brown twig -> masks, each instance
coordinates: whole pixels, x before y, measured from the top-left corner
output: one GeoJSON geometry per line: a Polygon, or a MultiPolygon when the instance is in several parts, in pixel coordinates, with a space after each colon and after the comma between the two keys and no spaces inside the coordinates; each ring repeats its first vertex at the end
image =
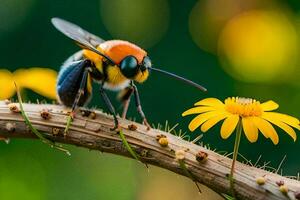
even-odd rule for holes
{"type": "MultiPolygon", "coordinates": [[[[186,151],[185,158],[185,164],[195,180],[209,187],[219,193],[230,194],[230,184],[228,178],[232,160],[228,158],[170,134],[156,129],[147,130],[147,127],[131,121],[119,119],[120,125],[128,141],[136,153],[139,155],[142,162],[158,166],[182,175],[186,176],[185,172],[179,165],[175,157],[175,151],[182,149],[186,151]],[[165,135],[168,139],[168,147],[162,147],[157,141],[157,135],[165,135]],[[196,155],[201,151],[207,154],[206,162],[197,162],[196,155]],[[136,126],[136,130],[128,129],[132,123],[136,126]]],[[[124,146],[116,132],[110,130],[113,124],[113,119],[112,117],[97,111],[95,120],[78,113],[74,120],[66,138],[63,133],[67,117],[63,107],[53,105],[31,104],[24,104],[24,109],[34,127],[45,134],[45,137],[55,142],[70,144],[100,151],[131,157],[131,155],[124,146]],[[46,109],[52,117],[46,119],[42,117],[40,112],[46,109]]],[[[300,182],[295,180],[289,179],[273,173],[237,162],[235,166],[235,170],[234,185],[236,197],[240,199],[295,199],[295,195],[300,189],[300,182]],[[288,193],[283,195],[276,182],[283,181],[288,189],[288,193]],[[259,185],[256,181],[258,177],[264,177],[266,181],[263,185],[259,185]]],[[[0,101],[0,137],[19,138],[36,138],[26,126],[20,113],[12,112],[4,101],[0,101]],[[13,124],[15,128],[9,128],[9,124],[13,124]]]]}

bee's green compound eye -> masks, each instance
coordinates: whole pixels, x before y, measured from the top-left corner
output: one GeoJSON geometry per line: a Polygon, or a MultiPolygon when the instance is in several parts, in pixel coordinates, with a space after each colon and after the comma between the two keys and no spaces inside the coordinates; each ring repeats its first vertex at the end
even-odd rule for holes
{"type": "Polygon", "coordinates": [[[137,59],[133,56],[128,56],[126,57],[121,61],[120,66],[121,71],[124,76],[128,78],[133,78],[138,72],[138,64],[137,59]]]}

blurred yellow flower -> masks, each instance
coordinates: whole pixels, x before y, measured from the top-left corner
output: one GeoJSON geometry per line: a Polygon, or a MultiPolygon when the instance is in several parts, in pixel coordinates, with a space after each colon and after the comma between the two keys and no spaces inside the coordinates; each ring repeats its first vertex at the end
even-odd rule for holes
{"type": "Polygon", "coordinates": [[[20,69],[12,73],[4,69],[0,69],[0,99],[6,99],[10,98],[14,95],[16,91],[15,92],[14,82],[16,82],[20,89],[26,88],[31,90],[41,95],[51,99],[56,99],[56,90],[55,88],[56,84],[57,72],[53,70],[45,68],[30,68],[28,69],[20,69]]]}
{"type": "Polygon", "coordinates": [[[252,142],[256,142],[258,138],[258,132],[260,131],[266,138],[270,138],[274,144],[278,144],[279,140],[278,134],[272,125],[273,124],[279,127],[292,137],[295,142],[297,136],[293,128],[300,130],[299,120],[291,116],[274,112],[269,112],[277,109],[279,105],[273,101],[269,101],[262,103],[251,98],[231,97],[226,99],[224,103],[215,98],[209,98],[201,100],[194,104],[196,106],[184,112],[181,116],[185,116],[193,114],[199,114],[190,122],[189,127],[190,131],[193,131],[201,125],[201,131],[205,132],[222,120],[224,120],[221,129],[221,137],[226,140],[234,131],[240,122],[248,141],[252,142]]]}
{"type": "Polygon", "coordinates": [[[224,70],[236,79],[247,82],[275,82],[290,81],[290,78],[298,67],[299,37],[295,26],[293,23],[293,17],[289,14],[288,10],[282,9],[270,9],[260,10],[250,10],[235,16],[224,25],[218,41],[218,49],[221,63],[224,70]]]}
{"type": "Polygon", "coordinates": [[[13,75],[10,71],[6,70],[0,70],[0,100],[3,99],[7,99],[14,95],[15,94],[15,90],[13,82],[13,75]]]}

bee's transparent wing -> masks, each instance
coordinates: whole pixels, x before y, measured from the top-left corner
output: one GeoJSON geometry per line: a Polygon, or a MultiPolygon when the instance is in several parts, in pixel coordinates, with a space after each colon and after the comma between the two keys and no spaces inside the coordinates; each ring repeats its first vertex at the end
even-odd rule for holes
{"type": "Polygon", "coordinates": [[[51,21],[54,26],[61,32],[65,35],[73,40],[81,47],[92,51],[104,57],[108,60],[113,64],[115,64],[113,60],[111,58],[97,50],[97,46],[102,43],[104,42],[104,40],[93,34],[92,34],[78,26],[72,23],[62,19],[58,18],[52,18],[51,21]]]}

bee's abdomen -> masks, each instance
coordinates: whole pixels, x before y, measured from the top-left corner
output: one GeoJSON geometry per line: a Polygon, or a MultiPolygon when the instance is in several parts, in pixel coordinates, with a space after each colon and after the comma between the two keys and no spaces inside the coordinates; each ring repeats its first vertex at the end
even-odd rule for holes
{"type": "MultiPolygon", "coordinates": [[[[74,101],[79,90],[83,74],[86,67],[90,67],[87,65],[90,65],[90,61],[86,60],[82,60],[71,63],[66,63],[61,69],[58,76],[57,87],[57,92],[59,99],[60,102],[65,105],[69,107],[73,105],[74,101]]],[[[87,82],[84,88],[84,93],[81,97],[78,104],[79,106],[83,106],[88,100],[91,94],[91,90],[89,92],[87,87],[88,83],[87,82]]]]}

